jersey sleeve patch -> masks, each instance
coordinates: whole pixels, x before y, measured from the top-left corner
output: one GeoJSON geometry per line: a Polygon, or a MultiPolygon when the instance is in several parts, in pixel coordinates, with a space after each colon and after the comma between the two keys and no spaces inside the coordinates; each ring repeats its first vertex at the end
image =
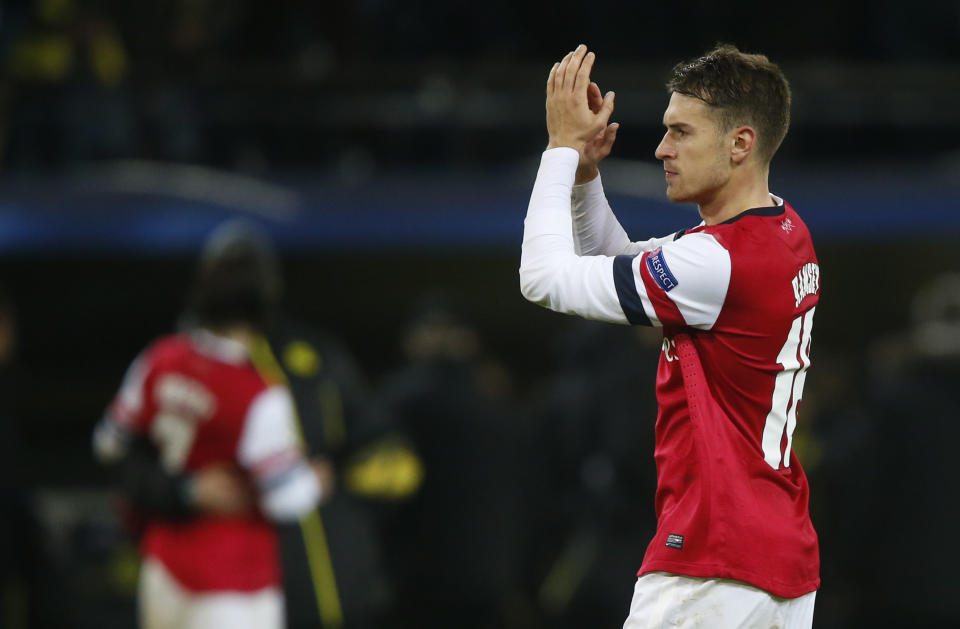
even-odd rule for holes
{"type": "Polygon", "coordinates": [[[731,265],[729,252],[711,234],[693,233],[671,242],[663,244],[661,248],[647,253],[639,270],[649,301],[664,326],[687,326],[699,329],[710,329],[716,321],[724,304],[730,281],[731,265]]]}
{"type": "Polygon", "coordinates": [[[663,326],[668,327],[682,326],[686,324],[681,312],[662,287],[654,278],[650,270],[650,265],[645,262],[650,254],[643,254],[644,261],[639,265],[638,272],[652,309],[663,326]]]}
{"type": "Polygon", "coordinates": [[[658,248],[646,256],[646,264],[654,280],[665,292],[669,292],[678,285],[678,281],[671,271],[663,255],[662,248],[658,248]]]}

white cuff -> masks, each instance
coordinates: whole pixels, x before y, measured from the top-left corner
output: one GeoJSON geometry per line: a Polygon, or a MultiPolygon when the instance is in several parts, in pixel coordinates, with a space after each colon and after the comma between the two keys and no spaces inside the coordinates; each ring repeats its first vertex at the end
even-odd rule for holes
{"type": "Polygon", "coordinates": [[[270,520],[280,522],[298,520],[315,508],[321,498],[321,487],[312,467],[304,461],[285,473],[280,481],[270,488],[262,490],[261,499],[261,507],[270,520]]]}

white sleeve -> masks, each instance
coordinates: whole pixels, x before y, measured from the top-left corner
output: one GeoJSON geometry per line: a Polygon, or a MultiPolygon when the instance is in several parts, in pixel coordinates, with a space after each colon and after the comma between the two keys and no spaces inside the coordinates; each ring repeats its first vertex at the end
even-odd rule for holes
{"type": "Polygon", "coordinates": [[[631,315],[631,309],[641,310],[633,303],[642,305],[642,314],[649,318],[654,325],[676,327],[688,326],[705,330],[713,327],[725,302],[731,275],[731,262],[729,253],[710,233],[694,232],[664,244],[659,248],[630,259],[629,271],[620,268],[616,278],[625,310],[631,315]]]}
{"type": "Polygon", "coordinates": [[[261,393],[250,405],[238,448],[238,461],[245,468],[250,471],[260,491],[260,505],[266,515],[276,521],[286,521],[299,519],[317,506],[321,496],[321,488],[314,472],[304,457],[295,425],[294,404],[287,388],[279,386],[274,386],[261,393]]]}
{"type": "Polygon", "coordinates": [[[526,299],[555,311],[582,316],[586,318],[621,323],[628,322],[620,306],[613,280],[613,258],[601,256],[578,256],[575,252],[571,221],[571,191],[579,158],[578,152],[571,148],[562,147],[544,151],[527,212],[522,248],[520,271],[521,292],[526,299]]]}
{"type": "Polygon", "coordinates": [[[614,214],[605,196],[599,173],[594,179],[584,184],[573,186],[572,199],[572,212],[575,252],[579,255],[635,255],[642,252],[652,250],[673,239],[675,235],[650,239],[646,241],[632,242],[614,214]]]}
{"type": "Polygon", "coordinates": [[[580,256],[576,254],[569,214],[572,184],[580,155],[571,148],[558,148],[544,152],[526,217],[520,269],[521,291],[528,300],[556,311],[612,322],[651,325],[690,326],[708,330],[715,322],[726,297],[731,268],[729,254],[711,234],[692,233],[675,240],[672,236],[656,240],[659,246],[638,255],[596,256],[580,256]]]}

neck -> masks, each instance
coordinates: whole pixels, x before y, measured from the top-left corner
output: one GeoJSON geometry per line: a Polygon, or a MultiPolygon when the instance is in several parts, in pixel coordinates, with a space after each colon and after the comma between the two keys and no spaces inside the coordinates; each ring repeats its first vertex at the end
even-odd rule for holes
{"type": "Polygon", "coordinates": [[[753,208],[774,206],[775,202],[770,195],[768,183],[768,172],[760,173],[745,173],[743,177],[731,177],[724,186],[718,189],[709,201],[699,204],[699,212],[706,225],[713,225],[721,223],[735,217],[745,211],[753,208]]]}

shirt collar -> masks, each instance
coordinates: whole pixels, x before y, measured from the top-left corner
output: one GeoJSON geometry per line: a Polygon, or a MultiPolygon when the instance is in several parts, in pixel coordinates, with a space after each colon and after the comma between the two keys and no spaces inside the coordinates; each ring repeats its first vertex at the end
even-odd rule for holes
{"type": "Polygon", "coordinates": [[[770,193],[771,200],[777,205],[771,206],[748,209],[735,216],[718,224],[730,224],[746,216],[777,216],[782,215],[785,211],[785,203],[783,199],[770,193]]]}
{"type": "Polygon", "coordinates": [[[245,345],[239,341],[215,334],[207,329],[199,329],[190,333],[190,337],[195,347],[199,352],[226,363],[233,364],[243,364],[249,360],[249,353],[245,345]]]}

